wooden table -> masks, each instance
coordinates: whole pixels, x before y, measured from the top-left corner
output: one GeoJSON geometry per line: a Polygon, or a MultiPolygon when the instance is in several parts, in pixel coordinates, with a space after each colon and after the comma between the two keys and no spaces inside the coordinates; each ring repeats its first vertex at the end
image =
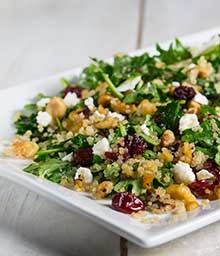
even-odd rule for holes
{"type": "MultiPolygon", "coordinates": [[[[220,25],[219,11],[220,7],[220,1],[216,0],[203,1],[195,0],[186,0],[182,1],[174,0],[92,0],[64,0],[60,1],[46,0],[0,0],[0,88],[6,88],[22,82],[40,78],[81,65],[88,63],[88,56],[96,56],[100,58],[106,58],[118,52],[126,52],[174,37],[220,25]]],[[[119,237],[85,218],[72,213],[28,190],[4,179],[0,179],[0,256],[8,255],[12,256],[29,255],[37,256],[62,255],[119,255],[119,237]]],[[[129,256],[155,255],[192,255],[196,256],[207,255],[220,255],[220,224],[216,223],[187,236],[154,249],[145,250],[131,243],[128,244],[129,256]]]]}

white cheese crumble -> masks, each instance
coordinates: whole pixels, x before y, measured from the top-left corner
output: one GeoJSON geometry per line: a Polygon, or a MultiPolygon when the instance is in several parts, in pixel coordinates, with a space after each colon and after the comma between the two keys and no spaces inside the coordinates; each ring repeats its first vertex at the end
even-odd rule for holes
{"type": "Polygon", "coordinates": [[[196,64],[192,63],[188,65],[188,70],[192,69],[196,67],[196,64]]]}
{"type": "Polygon", "coordinates": [[[100,112],[96,110],[93,115],[94,118],[100,120],[106,119],[105,118],[106,116],[105,115],[100,113],[100,112]]]}
{"type": "Polygon", "coordinates": [[[192,170],[192,169],[188,163],[185,163],[180,161],[174,165],[174,178],[176,182],[180,184],[183,183],[186,185],[187,185],[195,181],[195,175],[192,170]]]}
{"type": "Polygon", "coordinates": [[[93,153],[102,157],[103,157],[105,152],[110,151],[111,151],[111,150],[108,139],[106,138],[104,138],[102,139],[95,144],[92,149],[93,149],[93,153]]]}
{"type": "Polygon", "coordinates": [[[131,78],[127,80],[117,87],[117,90],[120,92],[124,92],[130,90],[132,90],[133,91],[138,83],[141,81],[141,76],[136,76],[138,77],[131,78]]]}
{"type": "Polygon", "coordinates": [[[198,180],[210,179],[214,177],[214,175],[205,169],[203,169],[198,172],[196,174],[198,180]]]}
{"type": "Polygon", "coordinates": [[[197,92],[193,99],[192,100],[202,105],[208,105],[209,101],[208,101],[207,97],[202,94],[198,92],[197,92]]]}
{"type": "Polygon", "coordinates": [[[192,114],[186,113],[188,114],[184,114],[180,119],[179,124],[179,129],[181,134],[184,130],[188,129],[191,129],[200,125],[199,124],[198,118],[196,114],[192,114]]]}
{"type": "Polygon", "coordinates": [[[143,124],[140,126],[141,130],[145,133],[144,134],[149,136],[150,134],[150,129],[145,125],[147,124],[143,124]]]}
{"type": "Polygon", "coordinates": [[[90,98],[87,98],[84,102],[84,103],[91,111],[95,106],[94,105],[94,101],[92,97],[88,97],[90,98]]]}
{"type": "Polygon", "coordinates": [[[50,100],[50,98],[43,98],[39,100],[36,104],[38,107],[42,107],[42,108],[46,106],[46,105],[50,100]]]}
{"type": "Polygon", "coordinates": [[[62,159],[62,161],[66,161],[71,162],[73,157],[73,153],[72,152],[69,154],[65,155],[62,159]]]}
{"type": "Polygon", "coordinates": [[[48,126],[52,120],[52,119],[51,115],[47,112],[45,112],[39,111],[36,118],[38,124],[44,127],[48,126]]]}
{"type": "Polygon", "coordinates": [[[180,85],[180,83],[176,81],[173,81],[172,84],[172,86],[177,87],[181,86],[180,85]]]}
{"type": "Polygon", "coordinates": [[[116,112],[110,112],[109,111],[108,116],[113,118],[117,118],[120,122],[124,120],[125,118],[123,115],[116,112]]]}
{"type": "Polygon", "coordinates": [[[81,167],[77,169],[74,179],[76,180],[77,179],[81,179],[86,183],[91,183],[93,179],[93,176],[89,168],[81,167]]]}
{"type": "Polygon", "coordinates": [[[72,92],[74,93],[68,92],[66,96],[65,96],[63,100],[64,100],[64,102],[67,106],[68,107],[73,107],[79,103],[80,101],[81,100],[77,97],[76,93],[72,92]]]}

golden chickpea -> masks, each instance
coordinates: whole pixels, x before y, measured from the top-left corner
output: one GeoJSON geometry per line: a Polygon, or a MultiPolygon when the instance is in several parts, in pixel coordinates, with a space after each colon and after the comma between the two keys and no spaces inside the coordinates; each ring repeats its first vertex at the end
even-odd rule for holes
{"type": "Polygon", "coordinates": [[[99,199],[105,198],[106,196],[112,192],[113,188],[113,183],[109,181],[104,181],[98,185],[96,192],[96,197],[99,199]]]}
{"type": "Polygon", "coordinates": [[[46,107],[46,111],[52,116],[53,120],[53,121],[57,118],[62,119],[65,115],[67,108],[67,107],[64,102],[62,98],[58,97],[53,97],[49,102],[46,107]]]}
{"type": "Polygon", "coordinates": [[[138,112],[142,115],[146,115],[148,114],[153,115],[157,110],[156,105],[150,102],[148,102],[150,101],[146,99],[144,100],[139,104],[138,108],[138,112]]]}
{"type": "Polygon", "coordinates": [[[115,128],[117,126],[118,122],[118,120],[116,118],[108,117],[107,118],[101,121],[94,124],[94,127],[98,129],[106,129],[115,128]]]}
{"type": "Polygon", "coordinates": [[[12,149],[16,156],[29,159],[33,159],[35,155],[38,150],[39,147],[38,146],[35,142],[27,141],[19,141],[21,142],[16,142],[13,144],[12,145],[12,149]]]}
{"type": "Polygon", "coordinates": [[[162,136],[161,141],[161,145],[166,147],[169,146],[175,142],[175,137],[174,133],[170,130],[165,130],[162,136]]]}
{"type": "Polygon", "coordinates": [[[201,111],[201,105],[198,103],[192,100],[188,103],[188,111],[186,112],[190,113],[194,113],[198,115],[201,111]]]}
{"type": "Polygon", "coordinates": [[[126,104],[123,102],[122,102],[118,99],[115,98],[111,100],[111,108],[115,111],[122,114],[131,114],[135,112],[136,111],[136,107],[135,104],[126,104]]]}
{"type": "Polygon", "coordinates": [[[190,190],[186,185],[182,184],[178,185],[179,184],[171,184],[167,189],[167,193],[174,199],[180,200],[183,201],[186,209],[188,211],[195,209],[199,207],[198,203],[195,197],[191,192],[190,190]]]}
{"type": "Polygon", "coordinates": [[[106,107],[110,105],[111,101],[113,98],[111,95],[107,94],[102,94],[104,95],[99,96],[98,100],[98,104],[104,106],[102,107],[106,107]]]}

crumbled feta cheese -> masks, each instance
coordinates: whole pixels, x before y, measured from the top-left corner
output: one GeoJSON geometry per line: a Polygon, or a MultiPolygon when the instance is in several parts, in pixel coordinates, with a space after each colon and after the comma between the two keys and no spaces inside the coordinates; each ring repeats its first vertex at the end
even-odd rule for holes
{"type": "Polygon", "coordinates": [[[36,104],[38,107],[45,107],[46,105],[50,100],[50,98],[43,98],[39,100],[36,104]]]}
{"type": "Polygon", "coordinates": [[[172,84],[172,86],[176,87],[180,86],[180,83],[176,81],[173,81],[172,84]]]}
{"type": "Polygon", "coordinates": [[[214,177],[214,175],[205,169],[203,169],[198,172],[196,174],[198,180],[210,179],[214,177]]]}
{"type": "Polygon", "coordinates": [[[79,103],[80,101],[81,100],[77,97],[76,93],[72,92],[74,93],[69,92],[64,98],[64,103],[69,107],[73,107],[79,103]]]}
{"type": "Polygon", "coordinates": [[[110,112],[109,111],[108,116],[113,118],[117,118],[120,122],[124,120],[125,118],[123,115],[116,112],[110,112]]]}
{"type": "Polygon", "coordinates": [[[100,113],[100,112],[96,110],[93,115],[94,118],[100,120],[106,119],[105,118],[106,116],[105,115],[100,113]]]}
{"type": "Polygon", "coordinates": [[[87,98],[84,102],[84,103],[91,111],[95,106],[94,105],[94,101],[92,97],[88,97],[90,98],[87,98]]]}
{"type": "Polygon", "coordinates": [[[38,124],[44,127],[48,126],[52,120],[52,119],[51,115],[47,112],[45,112],[39,111],[36,118],[38,124]]]}
{"type": "Polygon", "coordinates": [[[202,94],[198,92],[197,92],[193,99],[192,100],[202,105],[208,105],[209,102],[208,101],[207,97],[202,94]]]}
{"type": "Polygon", "coordinates": [[[104,138],[102,139],[95,144],[92,149],[93,149],[93,153],[102,157],[103,157],[105,152],[110,151],[111,151],[111,150],[108,139],[106,138],[104,138]]]}
{"type": "Polygon", "coordinates": [[[66,161],[71,162],[73,157],[73,153],[72,152],[69,154],[65,155],[62,159],[62,161],[66,161]]]}
{"type": "Polygon", "coordinates": [[[196,67],[196,64],[192,63],[190,64],[189,64],[187,68],[188,68],[188,70],[192,69],[196,67]]]}
{"type": "Polygon", "coordinates": [[[195,175],[192,170],[192,169],[188,163],[185,163],[180,161],[174,165],[174,178],[176,182],[180,184],[183,183],[186,185],[187,185],[195,181],[195,175]]]}
{"type": "Polygon", "coordinates": [[[130,90],[134,90],[136,86],[141,80],[141,76],[136,76],[138,77],[131,78],[127,80],[117,87],[117,90],[120,92],[124,92],[130,90]]]}
{"type": "Polygon", "coordinates": [[[141,130],[145,133],[144,134],[149,136],[150,135],[150,131],[148,127],[147,128],[146,124],[144,124],[140,126],[141,130]]]}
{"type": "Polygon", "coordinates": [[[81,179],[86,183],[91,183],[93,179],[93,176],[89,168],[81,167],[77,169],[74,179],[76,180],[77,179],[81,179]]]}
{"type": "Polygon", "coordinates": [[[184,114],[181,118],[179,122],[179,129],[181,134],[184,130],[188,129],[191,129],[195,127],[199,126],[199,122],[196,114],[192,114],[186,113],[188,114],[184,114]]]}

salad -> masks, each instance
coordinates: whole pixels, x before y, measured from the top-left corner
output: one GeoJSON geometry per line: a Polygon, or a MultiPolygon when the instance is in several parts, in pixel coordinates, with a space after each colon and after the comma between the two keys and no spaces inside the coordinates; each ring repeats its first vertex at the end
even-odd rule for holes
{"type": "Polygon", "coordinates": [[[107,62],[93,58],[91,64],[83,69],[76,81],[68,81],[64,78],[61,79],[62,87],[56,95],[48,95],[38,94],[30,104],[25,105],[23,110],[15,115],[14,122],[16,134],[9,148],[5,151],[6,155],[33,160],[31,164],[25,167],[24,171],[52,181],[79,192],[89,192],[97,199],[111,198],[113,209],[129,214],[145,210],[155,213],[180,212],[193,210],[199,207],[199,199],[213,200],[220,199],[220,45],[217,36],[217,42],[211,43],[206,47],[194,48],[186,47],[177,39],[166,49],[156,46],[157,54],[153,56],[147,53],[137,56],[131,56],[123,54],[116,55],[112,63],[107,62]]]}

